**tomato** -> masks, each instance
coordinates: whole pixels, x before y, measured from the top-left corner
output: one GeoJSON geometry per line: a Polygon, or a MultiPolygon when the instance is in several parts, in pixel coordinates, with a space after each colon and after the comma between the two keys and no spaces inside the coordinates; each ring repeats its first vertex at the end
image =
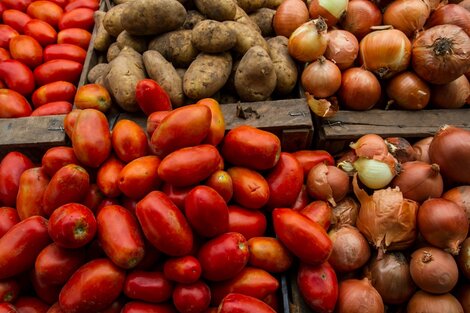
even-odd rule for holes
{"type": "Polygon", "coordinates": [[[0,302],[0,313],[17,313],[19,312],[14,305],[7,302],[0,302]]]}
{"type": "Polygon", "coordinates": [[[127,276],[124,285],[124,294],[131,299],[141,300],[154,303],[161,303],[170,300],[173,289],[173,283],[164,277],[163,273],[159,272],[132,271],[127,276]]]}
{"type": "Polygon", "coordinates": [[[186,255],[192,250],[193,244],[193,235],[190,227],[184,216],[178,208],[171,201],[165,194],[159,191],[152,191],[137,203],[136,214],[146,238],[159,250],[171,256],[182,256],[186,255]]]}
{"type": "Polygon", "coordinates": [[[123,288],[125,277],[125,271],[119,268],[107,259],[95,259],[80,267],[71,277],[63,287],[59,296],[59,303],[61,308],[66,312],[97,312],[110,306],[119,296],[123,288]]]}
{"type": "Polygon", "coordinates": [[[95,213],[97,210],[102,201],[105,197],[103,193],[100,190],[96,183],[92,183],[94,184],[91,184],[89,189],[82,202],[82,203],[95,213]]]}
{"type": "Polygon", "coordinates": [[[20,286],[18,282],[14,279],[8,279],[0,281],[0,302],[16,302],[14,301],[18,298],[20,291],[20,286]]]}
{"type": "Polygon", "coordinates": [[[87,50],[90,42],[91,40],[91,33],[81,28],[69,28],[60,31],[57,36],[57,43],[59,44],[63,44],[65,43],[77,45],[85,50],[87,50]]]}
{"type": "Polygon", "coordinates": [[[230,176],[227,172],[222,170],[218,170],[211,175],[205,182],[205,185],[209,186],[218,192],[227,203],[229,202],[233,195],[233,185],[232,180],[230,176]]]}
{"type": "Polygon", "coordinates": [[[281,147],[279,138],[273,134],[247,125],[243,125],[234,128],[228,132],[224,139],[222,147],[222,154],[225,160],[233,165],[245,167],[256,170],[264,170],[269,169],[275,166],[279,159],[281,150],[281,147]]]}
{"type": "Polygon", "coordinates": [[[160,159],[157,156],[149,155],[135,159],[124,166],[119,175],[118,182],[118,187],[123,194],[133,199],[141,199],[150,192],[157,189],[160,185],[161,181],[157,174],[157,170],[161,163],[160,159]]]}
{"type": "Polygon", "coordinates": [[[38,298],[26,296],[22,296],[15,302],[15,306],[19,312],[41,313],[47,313],[48,310],[50,306],[38,298]]]}
{"type": "Polygon", "coordinates": [[[11,56],[8,50],[3,48],[0,48],[0,62],[6,60],[11,59],[11,56]]]}
{"type": "Polygon", "coordinates": [[[331,312],[334,310],[338,296],[338,281],[334,270],[327,261],[319,265],[309,265],[301,263],[298,270],[297,277],[297,283],[301,294],[309,307],[316,312],[324,313],[331,312]]]}
{"type": "Polygon", "coordinates": [[[146,155],[148,151],[148,139],[143,129],[135,122],[131,120],[123,119],[116,123],[113,129],[111,138],[113,149],[119,159],[126,163],[146,155]]]}
{"type": "Polygon", "coordinates": [[[19,190],[20,178],[24,171],[33,167],[34,166],[31,160],[25,155],[19,152],[10,152],[0,161],[0,203],[5,206],[15,207],[17,195],[19,190]]]}
{"type": "Polygon", "coordinates": [[[207,285],[202,281],[198,281],[191,284],[180,284],[176,285],[172,295],[173,302],[178,311],[182,313],[203,312],[209,307],[211,299],[211,291],[207,285]]]}
{"type": "MultiPolygon", "coordinates": [[[[76,108],[81,109],[91,108],[96,109],[104,113],[110,109],[112,100],[110,95],[107,89],[103,86],[99,84],[86,84],[79,87],[76,93],[74,100],[74,104],[76,108]]],[[[66,44],[61,44],[77,48],[81,49],[78,46],[66,44]]],[[[85,55],[86,57],[86,51],[82,49],[85,55]]],[[[147,146],[147,138],[145,137],[146,144],[147,146]]]]}
{"type": "Polygon", "coordinates": [[[135,267],[143,258],[145,253],[143,238],[138,223],[132,214],[122,206],[116,205],[111,205],[101,209],[97,217],[98,233],[98,238],[99,242],[107,256],[117,265],[122,268],[127,269],[135,267]]]}
{"type": "Polygon", "coordinates": [[[0,238],[11,228],[15,225],[20,222],[20,220],[19,216],[17,212],[18,211],[13,208],[9,207],[0,207],[0,238]]]}
{"type": "Polygon", "coordinates": [[[213,189],[207,186],[197,186],[188,193],[185,202],[185,216],[195,232],[204,237],[214,237],[222,234],[228,231],[229,221],[229,214],[227,205],[224,199],[213,189]]]}
{"type": "Polygon", "coordinates": [[[125,304],[122,310],[122,313],[175,313],[177,312],[171,305],[167,304],[153,304],[142,302],[132,301],[125,304]]]}
{"type": "Polygon", "coordinates": [[[16,206],[19,217],[23,220],[31,216],[38,215],[46,217],[46,214],[43,208],[43,196],[49,182],[49,178],[43,167],[34,167],[24,171],[20,177],[19,186],[19,190],[17,194],[17,202],[16,206]]]}
{"type": "Polygon", "coordinates": [[[61,115],[69,113],[72,109],[72,104],[68,102],[64,101],[56,101],[58,102],[53,102],[45,104],[35,109],[31,114],[31,116],[40,116],[57,115],[61,115]]]}
{"type": "Polygon", "coordinates": [[[36,82],[38,86],[42,86],[54,82],[61,81],[65,81],[70,82],[76,84],[80,77],[83,68],[82,64],[74,61],[61,59],[57,59],[48,61],[37,67],[34,71],[34,77],[36,82]]]}
{"type": "Polygon", "coordinates": [[[25,35],[20,35],[15,37],[10,40],[9,48],[12,58],[21,62],[31,68],[34,68],[41,64],[43,59],[43,53],[41,45],[32,37],[25,35]]]}
{"type": "Polygon", "coordinates": [[[5,4],[4,2],[0,2],[0,22],[2,22],[2,16],[4,11],[8,9],[8,8],[5,4]]]}
{"type": "Polygon", "coordinates": [[[54,28],[47,23],[41,20],[37,19],[32,19],[27,23],[25,24],[24,29],[24,34],[29,36],[33,38],[43,47],[50,45],[55,43],[57,39],[57,33],[54,28]]]}
{"type": "Polygon", "coordinates": [[[50,243],[50,240],[47,229],[47,220],[40,216],[32,216],[16,224],[4,235],[0,239],[0,279],[12,277],[25,271],[33,266],[36,258],[42,249],[50,243]]]}
{"type": "Polygon", "coordinates": [[[63,313],[62,308],[61,310],[60,306],[58,302],[55,302],[49,309],[47,312],[48,313],[63,313]]]}
{"type": "Polygon", "coordinates": [[[7,8],[12,9],[18,10],[24,12],[28,6],[33,0],[3,0],[2,2],[7,8]]]}
{"type": "Polygon", "coordinates": [[[309,264],[320,264],[327,260],[332,250],[332,242],[325,230],[321,225],[311,220],[302,214],[291,209],[277,208],[272,212],[273,223],[275,232],[281,242],[295,255],[302,261],[309,264]]]}
{"type": "Polygon", "coordinates": [[[107,159],[111,152],[111,136],[108,121],[105,115],[99,111],[91,109],[80,110],[76,120],[72,137],[72,144],[76,157],[83,164],[95,168],[99,166],[107,159]]]}
{"type": "Polygon", "coordinates": [[[65,6],[64,11],[67,12],[77,8],[88,8],[93,10],[94,11],[98,10],[99,8],[100,1],[98,0],[75,0],[70,2],[65,6]]]}
{"type": "Polygon", "coordinates": [[[253,237],[248,240],[248,245],[250,252],[249,265],[265,270],[271,273],[281,273],[287,271],[291,266],[294,260],[293,256],[290,252],[278,239],[270,237],[253,237]]]}
{"type": "Polygon", "coordinates": [[[261,209],[268,201],[270,196],[270,192],[268,184],[264,177],[256,171],[247,168],[239,167],[230,167],[227,171],[232,180],[233,186],[233,200],[237,203],[246,208],[253,209],[261,209]]]}
{"type": "Polygon", "coordinates": [[[214,146],[206,144],[192,147],[183,148],[173,152],[163,159],[158,169],[158,176],[164,181],[177,186],[185,186],[194,185],[199,183],[210,176],[214,172],[218,169],[221,157],[218,151],[214,146]]]}
{"type": "MultiPolygon", "coordinates": [[[[69,0],[49,0],[49,1],[54,3],[61,7],[61,8],[65,8],[65,7],[69,2],[69,0]]],[[[34,0],[32,1],[36,1],[38,0],[34,0]]]]}
{"type": "Polygon", "coordinates": [[[198,104],[206,106],[211,110],[212,115],[210,129],[208,134],[202,143],[211,144],[217,146],[222,140],[225,134],[225,122],[223,114],[221,108],[219,104],[215,99],[209,98],[201,99],[196,103],[198,104]]]}
{"type": "Polygon", "coordinates": [[[85,263],[86,255],[86,251],[83,249],[66,249],[59,247],[56,243],[52,243],[45,247],[39,254],[36,259],[34,269],[39,280],[45,284],[56,285],[64,285],[67,281],[78,268],[85,263]]]}
{"type": "Polygon", "coordinates": [[[5,49],[9,49],[9,43],[12,38],[19,35],[19,33],[13,28],[7,25],[1,24],[0,25],[0,47],[5,49]]]}
{"type": "Polygon", "coordinates": [[[9,118],[24,117],[29,116],[32,112],[31,106],[26,99],[22,95],[15,91],[8,89],[0,89],[0,118],[9,118]]]}
{"type": "Polygon", "coordinates": [[[301,190],[298,195],[296,199],[296,200],[292,206],[292,209],[297,210],[297,211],[302,209],[311,201],[308,194],[307,188],[305,184],[303,184],[301,190]]]}
{"type": "Polygon", "coordinates": [[[64,81],[57,81],[42,86],[35,90],[32,96],[32,102],[35,108],[37,108],[47,103],[61,101],[72,102],[76,92],[76,88],[74,84],[64,81]]]}
{"type": "Polygon", "coordinates": [[[183,212],[184,212],[184,206],[185,200],[188,194],[193,188],[194,186],[179,187],[171,185],[172,184],[167,183],[163,183],[162,188],[161,186],[161,191],[166,194],[175,205],[183,212]]]}
{"type": "Polygon", "coordinates": [[[266,216],[262,212],[258,211],[245,209],[241,207],[235,205],[231,205],[228,207],[229,211],[229,232],[238,232],[242,234],[247,240],[253,237],[262,236],[266,233],[267,223],[266,216]]]}
{"type": "Polygon", "coordinates": [[[203,244],[199,250],[198,256],[202,269],[202,274],[205,279],[212,281],[220,281],[230,279],[236,276],[244,268],[248,261],[249,257],[249,252],[246,240],[242,234],[233,232],[229,232],[221,235],[210,240],[203,244]]]}
{"type": "Polygon", "coordinates": [[[318,223],[327,231],[330,225],[333,218],[332,209],[327,201],[317,200],[310,203],[302,209],[299,212],[307,217],[313,221],[318,223]]]}
{"type": "Polygon", "coordinates": [[[69,44],[52,44],[47,46],[44,50],[44,61],[46,62],[51,60],[62,59],[71,60],[83,64],[85,60],[87,51],[77,45],[69,44]]]}
{"type": "Polygon", "coordinates": [[[329,152],[322,150],[300,150],[293,153],[292,155],[299,161],[302,166],[304,172],[304,176],[306,177],[311,168],[318,164],[323,162],[328,165],[335,165],[335,160],[329,152]]]}
{"type": "Polygon", "coordinates": [[[25,25],[31,20],[31,17],[24,13],[20,11],[11,9],[8,9],[3,12],[2,16],[3,20],[3,23],[9,26],[10,26],[18,32],[18,33],[23,34],[25,25]]]}
{"type": "Polygon", "coordinates": [[[255,312],[260,313],[275,313],[274,309],[273,309],[267,304],[262,301],[250,296],[235,293],[231,293],[225,297],[219,306],[218,311],[220,313],[251,313],[255,312]]]}
{"type": "Polygon", "coordinates": [[[47,150],[44,154],[42,158],[41,163],[42,167],[49,177],[52,177],[59,169],[68,164],[78,164],[78,161],[73,151],[73,148],[66,146],[56,146],[58,147],[53,147],[47,150]]]}
{"type": "Polygon", "coordinates": [[[99,188],[104,195],[108,197],[115,197],[120,196],[121,192],[119,188],[119,175],[121,171],[124,166],[124,163],[114,156],[112,155],[100,166],[98,171],[96,180],[99,188]]]}
{"type": "Polygon", "coordinates": [[[166,260],[163,267],[163,272],[166,278],[170,280],[178,283],[189,284],[194,283],[199,280],[202,271],[201,266],[198,260],[193,256],[184,256],[177,258],[171,258],[166,260]]]}
{"type": "Polygon", "coordinates": [[[58,22],[58,26],[59,30],[62,30],[70,28],[80,28],[84,29],[88,31],[92,31],[94,24],[94,10],[89,8],[78,8],[65,12],[58,22]]]}
{"type": "Polygon", "coordinates": [[[143,79],[138,82],[136,86],[136,101],[139,106],[144,113],[144,114],[148,116],[152,113],[158,111],[170,111],[172,107],[171,101],[169,96],[167,93],[158,83],[151,79],[143,79]]]}
{"type": "Polygon", "coordinates": [[[100,311],[100,313],[121,313],[121,311],[124,305],[124,301],[126,301],[122,298],[119,298],[112,303],[112,304],[105,309],[100,311]]]}
{"type": "Polygon", "coordinates": [[[64,130],[67,135],[70,139],[72,139],[73,131],[75,127],[76,123],[78,117],[82,111],[83,110],[77,109],[72,109],[72,111],[67,114],[64,119],[64,130]]]}
{"type": "Polygon", "coordinates": [[[60,21],[64,13],[62,8],[54,2],[41,0],[42,1],[35,1],[30,4],[27,9],[27,14],[32,18],[38,19],[43,21],[51,25],[52,27],[57,28],[60,21]]]}
{"type": "MultiPolygon", "coordinates": [[[[44,302],[46,304],[52,304],[58,301],[59,294],[62,286],[60,285],[53,285],[45,283],[38,279],[37,275],[35,270],[31,270],[29,276],[31,284],[35,293],[34,295],[44,302]]],[[[47,313],[49,310],[44,311],[47,313]]],[[[49,306],[46,307],[49,308],[49,306]]]]}
{"type": "Polygon", "coordinates": [[[35,87],[33,72],[27,66],[20,62],[16,60],[11,59],[0,62],[0,76],[4,82],[5,82],[9,89],[15,91],[24,96],[30,95],[33,91],[35,87]]]}

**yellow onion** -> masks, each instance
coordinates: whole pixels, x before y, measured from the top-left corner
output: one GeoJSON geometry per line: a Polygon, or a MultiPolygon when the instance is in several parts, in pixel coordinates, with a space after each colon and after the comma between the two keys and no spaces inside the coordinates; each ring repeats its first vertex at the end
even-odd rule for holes
{"type": "Polygon", "coordinates": [[[391,154],[387,154],[383,159],[372,159],[361,157],[356,160],[353,164],[354,168],[358,175],[359,179],[363,184],[369,188],[374,189],[378,189],[386,187],[393,179],[397,173],[397,168],[398,164],[395,158],[391,154]]]}
{"type": "Polygon", "coordinates": [[[309,13],[311,18],[317,18],[321,16],[326,19],[326,24],[330,27],[336,24],[341,17],[343,16],[346,11],[348,4],[348,0],[312,0],[309,5],[309,13]]]}
{"type": "Polygon", "coordinates": [[[288,53],[294,58],[299,61],[306,62],[310,62],[318,58],[323,55],[326,49],[328,41],[326,36],[327,32],[327,26],[325,22],[321,17],[307,22],[298,27],[290,36],[288,42],[288,53]]]}
{"type": "Polygon", "coordinates": [[[426,107],[430,100],[431,94],[431,90],[425,81],[424,81],[414,73],[410,71],[405,71],[392,78],[388,83],[386,88],[387,96],[391,99],[401,108],[407,110],[420,110],[426,107]]]}
{"type": "Polygon", "coordinates": [[[415,152],[416,160],[422,161],[427,163],[431,163],[431,161],[429,157],[429,146],[432,140],[433,140],[433,136],[429,136],[427,137],[422,139],[413,144],[413,148],[415,152]]]}
{"type": "Polygon", "coordinates": [[[446,84],[439,85],[435,85],[432,87],[431,98],[430,100],[431,104],[434,108],[445,109],[456,109],[461,108],[465,105],[467,101],[470,96],[470,83],[465,75],[461,75],[460,77],[446,84]]]}
{"type": "Polygon", "coordinates": [[[384,140],[387,145],[388,151],[396,158],[399,163],[402,163],[416,160],[416,155],[415,151],[412,146],[408,140],[402,137],[389,137],[384,140]]]}
{"type": "Polygon", "coordinates": [[[371,284],[370,280],[366,277],[361,280],[355,279],[348,279],[344,280],[339,283],[339,292],[335,312],[340,313],[357,313],[361,312],[376,313],[381,313],[385,312],[383,301],[380,295],[377,291],[371,284]]]}
{"type": "Polygon", "coordinates": [[[324,54],[326,58],[332,61],[337,65],[340,70],[345,70],[353,65],[358,55],[359,47],[359,43],[356,37],[352,33],[345,30],[338,29],[334,29],[327,33],[328,39],[328,43],[327,48],[324,54]]]}
{"type": "Polygon", "coordinates": [[[366,110],[370,109],[380,101],[381,91],[381,87],[379,81],[373,73],[360,67],[351,67],[344,71],[342,74],[341,86],[338,92],[338,95],[342,105],[347,108],[353,110],[366,110]]]}
{"type": "Polygon", "coordinates": [[[391,3],[385,10],[383,17],[383,21],[385,25],[391,25],[395,28],[405,33],[409,38],[417,31],[422,29],[431,12],[429,5],[422,0],[398,0],[391,3]]]}
{"type": "Polygon", "coordinates": [[[298,27],[309,20],[309,14],[308,9],[305,3],[301,0],[285,0],[279,5],[273,18],[273,26],[274,30],[277,35],[284,36],[288,38],[298,27]]]}
{"type": "Polygon", "coordinates": [[[341,84],[341,70],[333,62],[323,57],[321,57],[315,61],[309,64],[303,71],[301,77],[301,82],[304,89],[316,98],[326,98],[332,96],[339,88],[341,84]]]}
{"type": "Polygon", "coordinates": [[[461,185],[463,186],[458,186],[450,189],[445,192],[442,196],[442,198],[449,200],[457,204],[465,209],[469,222],[470,220],[470,185],[461,185]]]}
{"type": "Polygon", "coordinates": [[[356,157],[372,158],[377,157],[381,157],[385,155],[389,152],[388,149],[387,144],[383,138],[376,134],[366,134],[361,136],[358,140],[350,144],[350,148],[354,149],[356,157]]]}
{"type": "Polygon", "coordinates": [[[354,226],[356,225],[357,217],[359,213],[359,204],[353,197],[347,196],[340,201],[339,201],[335,207],[333,207],[332,212],[333,215],[331,224],[336,228],[345,225],[349,225],[354,226]]]}
{"type": "Polygon", "coordinates": [[[412,297],[409,301],[407,305],[407,313],[420,313],[424,312],[429,313],[462,313],[464,312],[462,307],[458,300],[452,295],[449,293],[437,295],[431,294],[421,290],[418,290],[412,297]]]}
{"type": "Polygon", "coordinates": [[[362,0],[360,1],[349,1],[348,7],[346,13],[344,17],[340,22],[342,28],[352,33],[359,39],[363,38],[367,34],[371,32],[371,27],[381,25],[382,23],[382,13],[378,6],[371,1],[367,0],[362,0]]]}
{"type": "Polygon", "coordinates": [[[347,173],[334,166],[327,165],[323,163],[320,163],[311,168],[307,176],[307,189],[308,193],[312,198],[320,200],[328,201],[331,205],[336,206],[336,202],[339,201],[345,197],[349,190],[349,177],[347,173]]]}

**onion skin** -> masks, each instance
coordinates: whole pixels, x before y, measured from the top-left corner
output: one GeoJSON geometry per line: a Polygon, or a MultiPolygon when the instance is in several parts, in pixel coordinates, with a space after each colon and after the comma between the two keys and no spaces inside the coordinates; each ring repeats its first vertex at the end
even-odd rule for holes
{"type": "Polygon", "coordinates": [[[334,166],[327,165],[320,163],[313,167],[309,172],[307,178],[307,190],[310,196],[314,199],[327,201],[335,206],[337,201],[341,200],[345,197],[349,190],[349,176],[343,171],[334,166]]]}
{"type": "Polygon", "coordinates": [[[432,198],[423,202],[418,211],[417,220],[419,230],[426,241],[439,248],[446,250],[452,254],[457,255],[459,251],[460,244],[466,239],[468,231],[469,225],[466,213],[464,209],[453,202],[442,198],[432,198]]]}
{"type": "Polygon", "coordinates": [[[327,25],[321,17],[317,19],[308,21],[297,28],[290,36],[288,42],[288,51],[291,56],[297,60],[303,62],[310,62],[322,56],[326,49],[327,45],[327,25]]]}
{"type": "Polygon", "coordinates": [[[344,273],[348,273],[356,270],[363,266],[370,259],[370,248],[367,241],[357,228],[349,225],[345,225],[334,229],[329,232],[329,237],[331,238],[333,245],[333,249],[328,261],[335,270],[337,272],[344,273]]]}
{"type": "Polygon", "coordinates": [[[337,65],[336,65],[331,61],[322,57],[311,63],[303,70],[301,77],[301,82],[304,89],[316,98],[326,98],[333,95],[338,90],[341,85],[341,72],[337,65]]]}
{"type": "Polygon", "coordinates": [[[402,137],[389,137],[384,140],[387,145],[388,151],[396,158],[399,163],[403,163],[416,160],[416,155],[415,151],[412,146],[408,140],[402,137]]]}
{"type": "Polygon", "coordinates": [[[342,77],[341,86],[338,92],[341,105],[348,109],[355,110],[369,110],[377,104],[380,99],[381,93],[381,87],[379,82],[373,73],[364,69],[357,67],[352,67],[342,73],[342,77]]]}
{"type": "Polygon", "coordinates": [[[363,38],[366,35],[371,32],[371,26],[377,26],[382,24],[382,14],[380,10],[377,5],[370,1],[366,0],[362,0],[360,1],[349,1],[348,6],[346,13],[344,17],[340,22],[343,29],[348,31],[355,35],[359,39],[363,38]]]}
{"type": "Polygon", "coordinates": [[[363,312],[374,313],[376,312],[381,313],[385,312],[384,304],[380,295],[367,278],[361,279],[363,280],[353,279],[342,280],[339,285],[339,291],[338,300],[336,306],[336,312],[339,313],[365,313],[363,312]]]}
{"type": "Polygon", "coordinates": [[[457,299],[452,295],[448,293],[439,295],[435,295],[419,290],[412,297],[408,303],[407,308],[407,313],[420,313],[424,312],[429,313],[465,313],[461,305],[457,299]]]}
{"type": "Polygon", "coordinates": [[[389,151],[387,144],[383,138],[376,134],[365,134],[359,138],[356,142],[350,144],[350,147],[353,148],[357,157],[363,157],[371,159],[377,157],[381,158],[390,152],[389,151]]]}
{"type": "Polygon", "coordinates": [[[338,20],[342,17],[346,10],[348,5],[348,0],[312,0],[309,5],[309,13],[311,18],[317,18],[321,16],[326,20],[328,27],[335,26],[338,20]],[[332,10],[337,12],[331,12],[323,5],[330,5],[332,10]]]}
{"type": "Polygon", "coordinates": [[[457,4],[459,5],[466,9],[468,11],[470,11],[470,0],[464,0],[459,3],[457,4]]]}
{"type": "Polygon", "coordinates": [[[462,186],[458,186],[451,189],[445,192],[442,196],[442,198],[449,200],[464,208],[466,212],[469,221],[470,223],[470,186],[468,185],[464,185],[462,186]]]}
{"type": "Polygon", "coordinates": [[[470,13],[463,7],[459,5],[455,4],[448,4],[439,8],[433,12],[429,18],[426,23],[426,27],[428,28],[439,25],[448,24],[452,24],[461,27],[470,37],[470,13]]]}
{"type": "Polygon", "coordinates": [[[276,34],[289,38],[292,33],[301,25],[309,20],[309,14],[308,9],[305,3],[301,0],[284,0],[281,4],[277,9],[273,19],[273,27],[276,34]]]}
{"type": "Polygon", "coordinates": [[[383,17],[383,24],[390,25],[406,34],[406,36],[410,37],[417,31],[423,29],[426,21],[430,15],[431,11],[429,6],[423,0],[398,0],[391,3],[385,10],[383,17]]]}
{"type": "Polygon", "coordinates": [[[432,163],[431,162],[429,155],[429,146],[432,140],[433,140],[433,136],[429,136],[420,140],[413,144],[413,148],[415,151],[416,160],[428,163],[432,163]]]}
{"type": "Polygon", "coordinates": [[[353,66],[356,59],[358,55],[359,47],[359,43],[356,37],[352,33],[345,30],[335,29],[331,30],[327,33],[328,39],[328,44],[324,56],[328,59],[332,61],[337,65],[340,70],[344,70],[353,66]]]}
{"type": "Polygon", "coordinates": [[[470,83],[465,75],[461,75],[460,77],[446,84],[438,85],[434,85],[432,89],[431,96],[430,100],[433,107],[440,109],[457,109],[461,108],[465,105],[467,100],[470,95],[470,83]]]}
{"type": "Polygon", "coordinates": [[[332,209],[333,218],[332,223],[335,227],[340,227],[346,225],[355,226],[356,222],[359,212],[359,204],[353,197],[347,196],[336,204],[338,205],[332,209]]]}
{"type": "Polygon", "coordinates": [[[392,78],[388,83],[386,88],[386,92],[389,98],[393,100],[398,106],[400,108],[407,110],[420,110],[426,107],[429,103],[431,96],[431,90],[427,83],[420,78],[414,73],[410,71],[405,71],[392,78]]]}
{"type": "Polygon", "coordinates": [[[465,239],[463,243],[462,244],[461,249],[458,256],[457,257],[457,263],[460,270],[460,273],[468,279],[470,279],[470,237],[466,239],[465,239]]]}
{"type": "Polygon", "coordinates": [[[431,246],[421,248],[413,252],[411,256],[410,267],[410,273],[413,280],[418,287],[427,292],[438,294],[443,294],[451,291],[457,283],[458,279],[458,267],[452,255],[440,249],[431,246]]]}

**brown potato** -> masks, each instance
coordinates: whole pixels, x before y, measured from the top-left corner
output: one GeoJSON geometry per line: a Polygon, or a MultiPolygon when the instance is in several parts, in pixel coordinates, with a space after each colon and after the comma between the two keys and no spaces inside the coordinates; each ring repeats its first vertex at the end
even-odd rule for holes
{"type": "Polygon", "coordinates": [[[221,22],[213,20],[205,20],[200,22],[193,28],[191,41],[194,47],[201,51],[209,53],[218,53],[223,52],[229,50],[235,46],[236,42],[236,38],[235,33],[221,22]]]}
{"type": "Polygon", "coordinates": [[[280,95],[286,95],[290,93],[294,88],[297,82],[298,75],[298,71],[296,63],[290,55],[287,47],[288,39],[283,36],[277,36],[272,38],[267,41],[270,48],[270,52],[269,53],[273,63],[277,78],[276,88],[276,92],[280,95]]]}
{"type": "Polygon", "coordinates": [[[87,79],[89,83],[94,83],[98,80],[97,79],[101,77],[106,76],[110,69],[110,67],[108,63],[98,63],[90,69],[87,75],[87,79]]]}
{"type": "Polygon", "coordinates": [[[125,3],[119,4],[109,9],[103,19],[103,25],[106,30],[111,36],[116,37],[121,33],[124,29],[121,23],[121,16],[124,10],[129,4],[131,2],[127,2],[125,3]]]}
{"type": "Polygon", "coordinates": [[[261,33],[261,29],[259,27],[255,22],[255,21],[251,19],[245,11],[237,5],[236,15],[234,19],[234,21],[244,24],[250,27],[259,33],[261,33]]]}
{"type": "Polygon", "coordinates": [[[246,53],[251,47],[255,46],[259,46],[268,51],[269,49],[268,45],[266,41],[259,32],[255,31],[251,27],[241,23],[232,21],[225,21],[223,23],[236,33],[237,42],[234,48],[235,51],[242,55],[246,53]]]}
{"type": "Polygon", "coordinates": [[[145,52],[147,49],[147,42],[146,38],[139,36],[135,36],[130,34],[126,31],[125,30],[120,33],[116,39],[116,43],[117,42],[120,49],[121,49],[126,46],[128,46],[132,48],[138,52],[141,53],[145,52]]]}
{"type": "Polygon", "coordinates": [[[203,15],[199,12],[195,10],[188,10],[186,19],[182,27],[182,29],[193,29],[196,24],[206,19],[204,15],[203,15]]]}
{"type": "Polygon", "coordinates": [[[261,8],[263,8],[267,6],[267,0],[237,0],[237,4],[247,13],[251,13],[261,8]]]}
{"type": "Polygon", "coordinates": [[[115,42],[111,44],[107,51],[107,53],[106,58],[108,63],[109,63],[115,58],[118,56],[121,50],[117,42],[115,42]]]}
{"type": "Polygon", "coordinates": [[[188,67],[197,56],[199,52],[193,45],[191,40],[192,36],[192,30],[176,30],[158,36],[151,40],[148,46],[148,50],[155,50],[159,52],[170,62],[172,62],[175,67],[188,67]]]}
{"type": "Polygon", "coordinates": [[[265,37],[270,37],[275,35],[274,29],[273,26],[273,19],[276,12],[277,11],[272,9],[266,8],[262,8],[249,15],[250,19],[254,21],[258,26],[261,31],[262,35],[265,37]]]}
{"type": "Polygon", "coordinates": [[[235,16],[236,12],[236,4],[235,0],[194,0],[195,5],[200,12],[208,18],[219,21],[233,20],[235,16]]]}
{"type": "Polygon", "coordinates": [[[107,51],[107,50],[114,40],[110,34],[108,33],[104,27],[103,22],[106,13],[98,10],[94,12],[94,18],[96,30],[95,37],[93,41],[93,46],[95,50],[103,52],[107,51]]]}

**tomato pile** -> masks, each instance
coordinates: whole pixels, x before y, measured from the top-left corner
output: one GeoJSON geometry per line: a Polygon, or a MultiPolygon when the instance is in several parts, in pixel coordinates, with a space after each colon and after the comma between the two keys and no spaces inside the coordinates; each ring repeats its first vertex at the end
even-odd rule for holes
{"type": "Polygon", "coordinates": [[[94,13],[99,7],[99,0],[42,0],[38,1],[28,0],[5,0],[0,3],[1,22],[0,27],[0,89],[0,118],[7,118],[61,114],[65,114],[71,111],[77,84],[79,80],[83,67],[94,24],[94,13]]]}

